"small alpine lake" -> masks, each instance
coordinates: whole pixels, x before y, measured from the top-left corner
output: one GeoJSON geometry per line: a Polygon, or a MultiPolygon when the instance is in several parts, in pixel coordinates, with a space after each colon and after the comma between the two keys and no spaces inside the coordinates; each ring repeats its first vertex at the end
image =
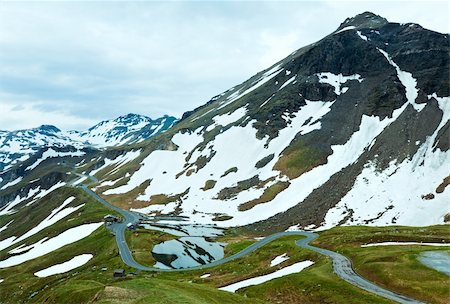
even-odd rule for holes
{"type": "Polygon", "coordinates": [[[154,246],[151,252],[152,256],[157,262],[154,267],[165,269],[175,268],[176,269],[187,268],[207,264],[224,257],[224,247],[227,244],[215,241],[215,238],[223,234],[224,230],[214,225],[206,225],[167,221],[159,221],[155,223],[142,224],[141,227],[150,230],[161,231],[178,237],[177,239],[165,241],[154,246]]]}
{"type": "Polygon", "coordinates": [[[450,252],[448,251],[427,251],[422,253],[421,253],[418,258],[421,263],[440,272],[444,273],[450,276],[450,252]]]}

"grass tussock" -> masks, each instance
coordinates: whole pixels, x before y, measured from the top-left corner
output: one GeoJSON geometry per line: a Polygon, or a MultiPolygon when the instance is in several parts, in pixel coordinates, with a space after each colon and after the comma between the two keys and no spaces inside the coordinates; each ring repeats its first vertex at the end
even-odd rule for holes
{"type": "Polygon", "coordinates": [[[249,201],[240,205],[239,204],[238,210],[241,211],[246,211],[250,209],[259,204],[267,203],[267,202],[271,201],[281,192],[288,188],[290,184],[289,182],[281,182],[281,181],[274,184],[267,188],[259,198],[249,201]]]}

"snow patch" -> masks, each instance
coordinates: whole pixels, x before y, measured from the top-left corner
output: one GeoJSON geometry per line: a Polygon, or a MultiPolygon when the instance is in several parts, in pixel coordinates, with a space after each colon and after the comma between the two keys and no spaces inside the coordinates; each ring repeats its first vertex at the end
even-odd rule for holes
{"type": "Polygon", "coordinates": [[[5,226],[0,227],[0,232],[1,232],[7,229],[8,227],[14,220],[11,220],[11,221],[4,225],[5,226]]]}
{"type": "Polygon", "coordinates": [[[62,187],[66,185],[66,183],[61,181],[51,187],[49,189],[40,191],[34,198],[33,201],[30,202],[25,205],[28,206],[29,206],[38,200],[44,197],[57,189],[62,187]]]}
{"type": "Polygon", "coordinates": [[[110,166],[114,166],[114,168],[106,174],[112,174],[118,171],[119,167],[120,168],[127,163],[134,160],[135,159],[140,156],[141,152],[142,151],[138,150],[136,151],[130,151],[122,155],[118,156],[114,159],[110,159],[106,158],[104,160],[104,165],[96,169],[92,170],[89,174],[89,175],[93,176],[100,171],[110,166]]]}
{"type": "Polygon", "coordinates": [[[12,201],[11,201],[0,210],[0,216],[5,215],[11,214],[15,212],[13,209],[14,207],[27,200],[34,196],[37,192],[38,193],[40,188],[39,187],[35,189],[30,189],[28,193],[25,197],[20,197],[20,195],[17,195],[15,199],[12,201]]]}
{"type": "Polygon", "coordinates": [[[10,237],[0,241],[0,251],[11,246],[16,238],[15,236],[12,236],[10,237]]]}
{"type": "Polygon", "coordinates": [[[357,28],[354,26],[349,26],[345,27],[340,30],[334,33],[336,34],[346,31],[351,30],[357,28]]]}
{"type": "Polygon", "coordinates": [[[36,258],[44,255],[54,251],[66,245],[73,243],[82,239],[88,236],[98,228],[103,225],[103,221],[99,223],[94,223],[86,224],[71,228],[54,237],[49,239],[46,237],[35,243],[29,246],[31,249],[23,254],[12,256],[4,260],[0,261],[0,268],[5,268],[14,266],[36,258]]]}
{"type": "Polygon", "coordinates": [[[288,258],[287,253],[285,253],[283,254],[278,256],[273,259],[270,263],[270,267],[272,267],[280,264],[285,261],[289,259],[289,256],[288,258]]]}
{"type": "Polygon", "coordinates": [[[70,207],[64,208],[69,204],[76,198],[72,196],[66,199],[60,206],[56,208],[41,222],[36,226],[28,231],[14,242],[19,242],[33,235],[54,224],[76,211],[86,204],[82,204],[75,207],[70,207]]]}
{"type": "Polygon", "coordinates": [[[286,86],[290,84],[296,79],[296,75],[294,76],[289,79],[284,83],[282,85],[278,90],[279,91],[286,87],[286,86]]]}
{"type": "Polygon", "coordinates": [[[267,100],[262,103],[259,107],[260,108],[264,107],[274,96],[274,94],[272,94],[267,100]]]}
{"type": "MultiPolygon", "coordinates": [[[[148,157],[143,160],[142,165],[131,177],[127,184],[116,188],[110,189],[104,192],[105,195],[126,193],[137,187],[147,180],[151,179],[155,180],[152,185],[158,182],[157,180],[163,180],[170,176],[175,177],[176,174],[181,171],[185,163],[184,159],[188,153],[203,141],[203,136],[198,134],[199,130],[196,130],[191,134],[187,132],[183,133],[179,132],[172,137],[172,142],[178,146],[177,151],[157,150],[151,153],[148,157]]],[[[154,205],[146,208],[160,208],[154,205]]],[[[146,195],[144,200],[148,200],[150,196],[146,195]]],[[[187,189],[183,189],[180,193],[184,192],[187,189]]],[[[156,194],[164,193],[163,191],[156,194]]],[[[172,191],[167,192],[171,193],[172,191]]]]}
{"type": "Polygon", "coordinates": [[[297,273],[310,266],[314,264],[314,262],[309,260],[299,262],[281,269],[272,273],[265,275],[256,277],[239,282],[226,286],[220,288],[218,289],[230,292],[235,292],[239,289],[250,286],[254,285],[258,285],[274,279],[282,277],[290,274],[297,273]]]}
{"type": "MultiPolygon", "coordinates": [[[[142,213],[147,214],[155,212],[160,212],[163,214],[167,214],[171,213],[175,211],[178,205],[177,202],[171,202],[165,205],[161,204],[156,204],[150,205],[146,207],[140,208],[130,208],[131,211],[139,212],[142,213]]],[[[106,195],[113,194],[115,189],[111,189],[106,191],[103,193],[106,195]]]]}
{"type": "Polygon", "coordinates": [[[418,95],[417,82],[415,78],[413,78],[412,74],[408,72],[402,71],[399,67],[391,58],[386,51],[381,49],[377,48],[380,53],[384,55],[388,62],[396,69],[398,77],[400,81],[406,90],[406,95],[408,103],[412,105],[416,111],[420,112],[424,108],[426,104],[417,104],[415,101],[418,95]]]}
{"type": "Polygon", "coordinates": [[[227,113],[222,115],[218,115],[213,118],[214,122],[214,124],[210,125],[206,130],[207,132],[210,131],[216,127],[220,125],[221,126],[226,126],[235,122],[245,116],[247,112],[247,110],[245,107],[241,107],[230,113],[227,113]]]}
{"type": "Polygon", "coordinates": [[[64,273],[70,271],[74,269],[82,266],[88,262],[93,256],[92,254],[84,254],[73,257],[72,259],[71,259],[63,263],[54,265],[45,269],[39,271],[34,273],[35,276],[40,277],[47,277],[52,275],[64,273]]]}
{"type": "Polygon", "coordinates": [[[366,36],[362,35],[360,31],[358,31],[356,32],[359,37],[364,40],[367,41],[369,40],[366,36]]]}
{"type": "Polygon", "coordinates": [[[17,184],[22,181],[22,176],[17,177],[15,180],[9,182],[1,187],[0,190],[3,190],[7,188],[17,184]]]}
{"type": "Polygon", "coordinates": [[[237,91],[229,96],[227,99],[218,109],[224,108],[226,106],[230,104],[258,88],[263,85],[276,76],[282,71],[284,70],[278,65],[277,65],[264,73],[256,82],[254,82],[252,86],[243,92],[239,92],[242,90],[237,91]]]}
{"type": "Polygon", "coordinates": [[[361,245],[361,247],[365,248],[366,247],[385,246],[408,246],[412,245],[429,246],[445,247],[450,246],[450,243],[434,243],[414,242],[383,242],[381,243],[374,243],[361,245]]]}
{"type": "Polygon", "coordinates": [[[360,82],[364,81],[363,80],[359,74],[355,74],[347,76],[340,74],[337,75],[329,72],[323,72],[321,73],[317,73],[318,78],[320,83],[325,83],[330,85],[334,87],[335,89],[335,95],[339,95],[346,92],[342,92],[341,85],[345,83],[350,80],[356,80],[360,82]]]}

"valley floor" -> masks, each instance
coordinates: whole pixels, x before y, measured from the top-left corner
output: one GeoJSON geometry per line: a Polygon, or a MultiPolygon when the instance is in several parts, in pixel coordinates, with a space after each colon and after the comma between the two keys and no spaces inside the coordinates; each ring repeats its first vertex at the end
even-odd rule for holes
{"type": "MultiPolygon", "coordinates": [[[[225,264],[205,270],[170,273],[137,272],[123,265],[115,245],[114,237],[103,227],[93,234],[74,245],[69,245],[65,251],[73,253],[71,249],[94,252],[94,258],[87,264],[71,272],[42,278],[33,277],[33,272],[43,264],[50,264],[54,255],[48,255],[11,268],[0,269],[0,277],[4,279],[0,284],[0,303],[229,303],[394,303],[364,291],[342,280],[333,273],[330,259],[311,251],[299,248],[294,242],[302,238],[298,236],[287,236],[274,240],[251,254],[225,264]],[[260,276],[305,260],[315,263],[301,271],[257,285],[242,288],[233,293],[222,291],[217,288],[253,277],[260,276]],[[124,268],[128,275],[123,278],[112,278],[112,270],[116,268],[124,268]],[[275,258],[283,255],[290,258],[273,267],[269,266],[275,258]]],[[[387,289],[430,303],[448,303],[450,291],[450,277],[420,263],[417,258],[421,252],[438,250],[449,252],[448,247],[433,247],[416,245],[404,246],[384,246],[360,247],[364,244],[386,242],[450,242],[449,226],[433,226],[420,228],[406,227],[338,227],[321,233],[314,245],[339,252],[350,258],[356,271],[366,278],[387,289]]],[[[145,247],[168,237],[158,232],[148,232],[145,236],[140,233],[140,250],[133,253],[152,264],[149,248],[145,257],[145,247]]],[[[220,241],[230,240],[230,246],[226,250],[227,256],[253,243],[251,236],[242,237],[231,229],[220,241]]],[[[136,234],[130,234],[127,237],[133,249],[136,243],[136,234]]]]}
{"type": "MultiPolygon", "coordinates": [[[[115,237],[104,225],[86,237],[48,253],[13,266],[0,268],[0,303],[319,303],[388,303],[392,302],[356,287],[339,278],[333,271],[331,260],[325,256],[295,245],[304,236],[288,235],[276,239],[242,257],[211,268],[177,272],[140,272],[124,264],[119,253],[115,237]],[[233,293],[223,291],[218,288],[252,278],[267,275],[289,266],[304,261],[312,261],[309,266],[300,271],[259,284],[242,288],[233,293]],[[93,256],[82,265],[68,272],[41,277],[35,275],[43,270],[71,260],[74,256],[93,256]],[[113,278],[113,269],[124,269],[127,275],[120,278],[113,278]]],[[[411,245],[403,246],[363,246],[368,244],[389,242],[450,243],[450,226],[444,225],[425,227],[339,227],[321,232],[312,245],[337,252],[351,259],[354,268],[358,274],[384,288],[427,303],[448,303],[450,299],[450,277],[421,263],[418,259],[419,255],[427,251],[450,252],[449,247],[411,245]]],[[[26,206],[14,214],[0,217],[0,227],[4,227],[3,234],[23,235],[45,219],[52,220],[48,215],[59,209],[62,201],[77,204],[81,207],[65,207],[77,211],[26,239],[24,243],[16,243],[16,249],[6,248],[0,252],[0,262],[14,257],[24,245],[45,243],[44,238],[53,239],[64,231],[90,223],[99,223],[107,213],[118,214],[93,199],[79,188],[62,187],[39,202],[39,213],[30,213],[34,205],[26,206]]],[[[175,237],[160,231],[140,230],[132,233],[128,232],[125,239],[137,261],[144,265],[153,266],[155,262],[151,254],[152,248],[157,244],[175,237]]],[[[225,257],[230,256],[257,242],[256,236],[240,229],[230,229],[216,240],[225,244],[225,257]]]]}

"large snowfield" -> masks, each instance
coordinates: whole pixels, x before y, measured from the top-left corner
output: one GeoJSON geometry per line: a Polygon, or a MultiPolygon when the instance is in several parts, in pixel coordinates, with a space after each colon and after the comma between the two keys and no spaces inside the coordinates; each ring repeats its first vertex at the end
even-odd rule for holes
{"type": "MultiPolygon", "coordinates": [[[[202,152],[195,147],[203,141],[203,132],[199,129],[192,133],[177,133],[172,140],[179,148],[175,151],[154,151],[144,160],[140,169],[132,175],[127,185],[108,190],[104,194],[119,194],[128,192],[140,185],[146,180],[151,179],[151,184],[138,199],[144,201],[149,200],[151,196],[162,193],[171,195],[181,193],[190,188],[189,192],[183,199],[183,215],[188,215],[197,222],[211,222],[211,216],[204,213],[224,213],[234,215],[234,219],[221,223],[225,226],[239,225],[266,218],[273,213],[273,206],[280,205],[276,202],[271,202],[262,207],[258,205],[247,212],[236,212],[239,205],[260,196],[266,188],[280,180],[285,180],[284,176],[279,178],[260,189],[252,189],[242,192],[233,200],[219,202],[215,198],[220,190],[226,187],[232,187],[238,181],[248,179],[258,174],[261,180],[279,176],[279,172],[271,169],[284,148],[288,146],[296,134],[295,130],[306,133],[320,128],[320,122],[316,121],[328,112],[333,102],[309,102],[292,118],[285,118],[290,120],[290,125],[281,131],[278,137],[274,139],[266,146],[267,139],[260,140],[256,138],[256,130],[252,126],[252,121],[245,127],[234,126],[217,136],[202,152]],[[183,174],[177,178],[176,174],[183,171],[186,155],[193,151],[188,163],[193,164],[200,156],[209,156],[214,149],[215,154],[205,167],[190,176],[183,174]],[[256,161],[275,153],[275,158],[265,166],[259,169],[255,168],[256,161]],[[205,191],[201,189],[209,178],[218,181],[213,189],[205,191]],[[223,173],[233,167],[237,167],[239,171],[220,177],[223,173]],[[312,123],[304,124],[309,119],[312,123]]],[[[159,210],[162,206],[155,205],[138,211],[149,213],[159,210]]],[[[164,211],[172,211],[176,208],[176,204],[172,204],[173,209],[164,211]]],[[[295,205],[298,201],[291,203],[295,205]]]]}

